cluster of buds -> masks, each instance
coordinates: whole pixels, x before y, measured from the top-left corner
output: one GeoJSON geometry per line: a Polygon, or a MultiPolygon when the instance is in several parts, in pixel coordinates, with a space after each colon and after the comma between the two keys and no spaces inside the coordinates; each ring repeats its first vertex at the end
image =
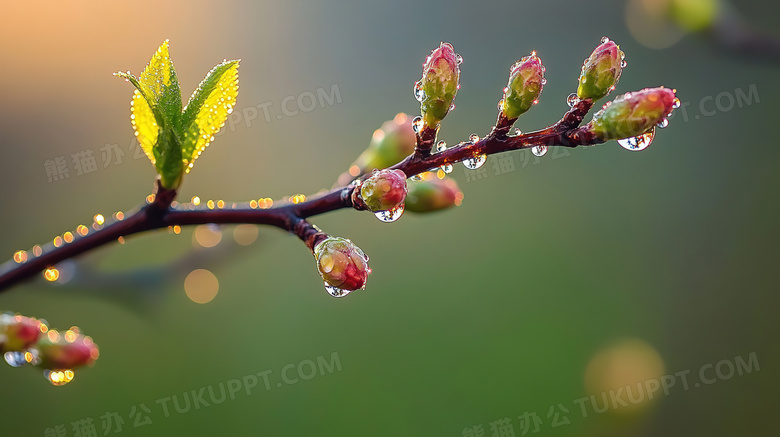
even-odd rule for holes
{"type": "Polygon", "coordinates": [[[44,376],[54,385],[59,386],[64,385],[71,381],[75,375],[74,370],[85,365],[92,365],[99,356],[99,351],[98,347],[91,338],[80,333],[77,327],[73,327],[62,333],[54,329],[50,329],[45,321],[16,314],[2,313],[0,317],[0,349],[6,362],[13,367],[34,366],[43,369],[44,376]]]}

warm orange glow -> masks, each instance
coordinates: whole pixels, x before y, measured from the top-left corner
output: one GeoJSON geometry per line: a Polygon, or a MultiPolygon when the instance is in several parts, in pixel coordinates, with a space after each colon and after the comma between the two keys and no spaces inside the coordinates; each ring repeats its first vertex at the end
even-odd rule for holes
{"type": "Polygon", "coordinates": [[[352,165],[349,169],[349,174],[354,177],[357,177],[360,173],[360,168],[356,165],[352,165]]]}
{"type": "Polygon", "coordinates": [[[257,225],[249,224],[243,224],[235,227],[233,231],[233,236],[235,241],[240,245],[246,246],[251,244],[256,241],[259,234],[259,231],[257,225]]]}
{"type": "Polygon", "coordinates": [[[297,194],[290,197],[289,200],[291,203],[298,204],[306,201],[306,196],[303,194],[297,194]]]}
{"type": "Polygon", "coordinates": [[[124,213],[120,211],[119,211],[115,213],[114,216],[116,219],[117,220],[122,221],[124,218],[124,213]]]}
{"type": "Polygon", "coordinates": [[[408,118],[407,114],[403,113],[399,113],[394,117],[394,121],[397,125],[401,125],[405,123],[407,123],[406,122],[408,118]]]}
{"type": "Polygon", "coordinates": [[[214,209],[215,205],[215,202],[212,200],[208,200],[207,203],[207,207],[210,209],[214,209]]]}
{"type": "Polygon", "coordinates": [[[191,202],[192,204],[196,206],[200,205],[201,201],[200,197],[196,196],[193,196],[191,202]]]}
{"type": "Polygon", "coordinates": [[[196,226],[193,236],[195,243],[203,247],[209,248],[215,246],[220,243],[222,236],[221,231],[217,228],[212,226],[204,225],[196,226]]]}
{"type": "Polygon", "coordinates": [[[88,234],[89,230],[90,229],[83,225],[79,225],[76,230],[78,234],[82,236],[86,236],[88,234]]]}
{"type": "Polygon", "coordinates": [[[37,245],[34,245],[32,251],[33,251],[33,255],[37,257],[41,255],[42,254],[42,250],[41,246],[37,245]]]}
{"type": "Polygon", "coordinates": [[[56,281],[59,277],[59,270],[53,267],[51,267],[46,269],[43,273],[44,278],[48,281],[52,282],[56,281]]]}
{"type": "Polygon", "coordinates": [[[155,195],[153,194],[151,194],[146,197],[146,202],[150,204],[154,202],[155,198],[155,195]]]}
{"type": "Polygon", "coordinates": [[[181,227],[178,225],[174,225],[172,229],[173,233],[178,235],[179,234],[181,233],[181,227]]]}
{"type": "Polygon", "coordinates": [[[257,201],[253,200],[252,199],[249,203],[250,208],[255,209],[259,206],[258,205],[257,201]]]}
{"type": "Polygon", "coordinates": [[[219,288],[219,282],[215,275],[210,271],[203,269],[196,269],[189,274],[185,279],[184,283],[185,293],[189,299],[196,303],[204,304],[209,302],[214,299],[218,292],[219,288]]]}
{"type": "Polygon", "coordinates": [[[96,214],[93,219],[96,224],[99,225],[103,225],[105,221],[105,219],[103,215],[101,214],[96,214]]]}
{"type": "Polygon", "coordinates": [[[258,199],[258,206],[262,209],[267,209],[272,207],[274,202],[271,198],[260,198],[262,199],[258,199]]]}
{"type": "Polygon", "coordinates": [[[22,250],[15,252],[13,258],[16,263],[23,263],[27,261],[28,257],[28,255],[26,251],[22,250]]]}
{"type": "Polygon", "coordinates": [[[54,238],[53,243],[55,247],[59,247],[63,245],[63,239],[59,236],[58,236],[54,238]]]}
{"type": "Polygon", "coordinates": [[[65,242],[66,243],[71,243],[74,239],[74,237],[72,233],[71,232],[67,232],[63,234],[63,239],[65,242]]]}

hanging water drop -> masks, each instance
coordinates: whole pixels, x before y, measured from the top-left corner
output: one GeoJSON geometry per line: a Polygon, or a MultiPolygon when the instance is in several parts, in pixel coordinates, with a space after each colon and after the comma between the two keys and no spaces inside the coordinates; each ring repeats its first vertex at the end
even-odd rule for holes
{"type": "Polygon", "coordinates": [[[579,99],[576,93],[571,93],[567,98],[567,103],[569,107],[573,107],[575,104],[579,102],[579,99]]]}
{"type": "Polygon", "coordinates": [[[412,127],[415,133],[419,133],[422,127],[422,118],[421,116],[417,116],[413,119],[412,123],[412,127]]]}
{"type": "Polygon", "coordinates": [[[472,133],[469,137],[469,141],[473,144],[476,144],[480,139],[480,138],[476,133],[472,133]]]}
{"type": "Polygon", "coordinates": [[[12,367],[21,367],[29,362],[25,359],[25,352],[13,351],[8,351],[10,352],[5,352],[4,357],[5,361],[12,367]]]}
{"type": "Polygon", "coordinates": [[[662,119],[655,125],[659,128],[666,128],[669,124],[669,122],[667,118],[664,118],[662,119]]]}
{"type": "Polygon", "coordinates": [[[463,161],[463,165],[468,169],[475,170],[483,166],[487,159],[487,155],[481,154],[474,157],[469,158],[463,161]]]}
{"type": "Polygon", "coordinates": [[[425,98],[425,93],[423,89],[422,83],[420,81],[416,81],[418,82],[415,82],[414,90],[414,96],[417,101],[420,102],[425,98]]]}
{"type": "Polygon", "coordinates": [[[376,212],[375,215],[379,220],[386,223],[390,223],[395,221],[399,219],[403,214],[405,208],[404,204],[402,204],[390,210],[376,212]]]}
{"type": "Polygon", "coordinates": [[[347,296],[353,290],[349,290],[341,289],[337,287],[333,286],[326,282],[324,282],[324,285],[326,290],[331,296],[339,298],[342,297],[347,296]]]}
{"type": "Polygon", "coordinates": [[[436,143],[435,149],[436,153],[445,151],[447,149],[447,145],[445,141],[441,140],[436,143]]]}
{"type": "Polygon", "coordinates": [[[463,61],[463,59],[461,55],[457,54],[455,54],[456,60],[456,62],[459,66],[463,61]]]}
{"type": "Polygon", "coordinates": [[[677,97],[675,97],[674,101],[673,99],[673,103],[672,107],[673,109],[677,109],[681,106],[681,102],[679,98],[677,97]]]}
{"type": "Polygon", "coordinates": [[[655,132],[655,128],[652,129],[639,136],[617,140],[620,145],[627,150],[634,151],[641,151],[647,148],[652,142],[654,138],[655,132]]]}
{"type": "Polygon", "coordinates": [[[453,166],[450,164],[445,164],[440,167],[440,169],[446,174],[450,174],[453,170],[453,166]]]}
{"type": "Polygon", "coordinates": [[[53,385],[58,386],[62,386],[67,384],[72,381],[75,375],[74,371],[69,369],[59,370],[51,370],[47,369],[43,371],[44,377],[53,385]]]}
{"type": "Polygon", "coordinates": [[[532,152],[535,156],[540,157],[544,156],[547,152],[548,150],[548,146],[542,145],[536,145],[531,148],[532,152]]]}
{"type": "Polygon", "coordinates": [[[621,68],[626,68],[627,64],[628,63],[624,60],[622,60],[621,63],[621,68]]]}

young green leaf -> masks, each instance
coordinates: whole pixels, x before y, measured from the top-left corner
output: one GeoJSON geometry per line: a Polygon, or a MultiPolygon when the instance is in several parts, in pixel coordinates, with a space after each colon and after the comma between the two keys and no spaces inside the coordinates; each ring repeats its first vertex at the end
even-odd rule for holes
{"type": "Polygon", "coordinates": [[[184,171],[180,141],[182,110],[181,93],[175,70],[168,51],[168,39],[158,49],[138,79],[129,73],[115,73],[129,81],[137,88],[133,95],[131,121],[140,145],[151,162],[155,165],[163,186],[167,188],[176,188],[181,182],[181,177],[184,171]]]}
{"type": "Polygon", "coordinates": [[[190,98],[183,112],[182,119],[182,147],[181,151],[187,173],[193,166],[195,161],[214,138],[215,134],[223,127],[228,115],[232,112],[238,93],[238,74],[239,60],[224,61],[224,62],[214,67],[199,85],[190,98]]]}

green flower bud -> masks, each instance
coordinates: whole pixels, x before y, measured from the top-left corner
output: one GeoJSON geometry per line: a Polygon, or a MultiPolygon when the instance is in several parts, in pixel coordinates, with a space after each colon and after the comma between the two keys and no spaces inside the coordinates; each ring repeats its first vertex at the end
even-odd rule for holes
{"type": "Polygon", "coordinates": [[[362,184],[360,190],[361,197],[370,211],[374,212],[391,210],[403,204],[407,194],[406,176],[403,171],[384,169],[385,170],[376,171],[367,179],[362,184]]]}
{"type": "Polygon", "coordinates": [[[532,52],[530,56],[524,57],[513,65],[501,105],[501,109],[507,119],[515,119],[530,109],[536,103],[546,81],[544,78],[545,69],[535,52],[532,52]]]}
{"type": "Polygon", "coordinates": [[[597,138],[605,140],[629,138],[643,134],[665,119],[672,111],[676,103],[676,97],[673,90],[662,87],[648,88],[637,92],[627,93],[606,104],[602,109],[595,114],[589,128],[597,138]]]}
{"type": "Polygon", "coordinates": [[[594,101],[602,98],[613,90],[619,79],[623,68],[625,64],[623,60],[624,54],[615,43],[605,37],[602,42],[583,63],[577,92],[577,96],[581,99],[593,99],[594,101]]]}
{"type": "Polygon", "coordinates": [[[461,59],[454,51],[452,45],[442,42],[439,47],[431,53],[423,66],[422,78],[415,86],[415,95],[421,103],[421,110],[424,122],[427,126],[434,127],[446,116],[452,105],[459,87],[459,66],[461,59]]]}
{"type": "Polygon", "coordinates": [[[411,118],[404,113],[399,113],[393,119],[383,123],[381,127],[375,131],[368,147],[358,158],[350,168],[350,174],[354,177],[374,169],[383,169],[398,163],[414,151],[416,143],[415,134],[412,128],[411,118]]]}
{"type": "Polygon", "coordinates": [[[314,254],[319,272],[324,281],[328,284],[339,289],[352,291],[365,288],[367,277],[371,271],[368,265],[368,258],[359,247],[346,238],[331,236],[314,246],[314,254]]]}
{"type": "Polygon", "coordinates": [[[458,206],[462,203],[463,195],[454,179],[447,177],[443,179],[439,179],[428,172],[421,181],[410,180],[408,183],[408,192],[405,203],[405,210],[415,212],[430,212],[445,209],[454,206],[458,206]]]}
{"type": "Polygon", "coordinates": [[[41,333],[41,322],[32,318],[19,315],[0,314],[0,351],[5,352],[21,352],[26,350],[37,341],[41,333]]]}

